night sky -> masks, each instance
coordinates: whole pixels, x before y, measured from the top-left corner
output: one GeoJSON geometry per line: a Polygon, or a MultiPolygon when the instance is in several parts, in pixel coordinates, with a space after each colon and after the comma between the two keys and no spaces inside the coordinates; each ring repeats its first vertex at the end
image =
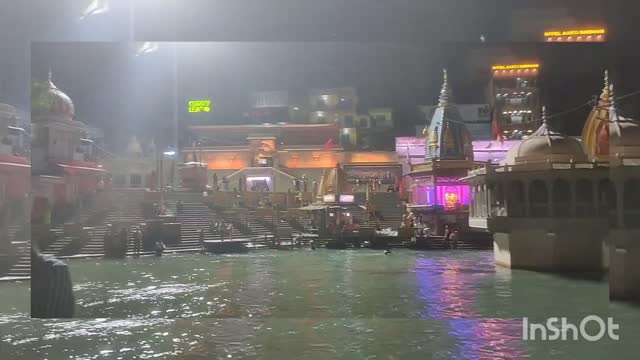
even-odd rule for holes
{"type": "MultiPolygon", "coordinates": [[[[414,123],[420,122],[415,105],[435,103],[440,85],[441,69],[445,65],[450,68],[454,96],[458,102],[474,102],[482,96],[483,73],[476,78],[462,74],[460,57],[470,62],[468,51],[479,45],[479,35],[484,34],[492,43],[484,46],[504,47],[510,39],[504,28],[510,12],[528,7],[567,6],[571,15],[587,23],[607,22],[611,41],[606,46],[556,49],[537,48],[535,52],[544,62],[548,77],[544,79],[545,102],[552,113],[582,103],[601,89],[601,70],[608,66],[621,94],[636,90],[640,79],[638,47],[631,21],[619,16],[631,10],[614,3],[605,8],[602,1],[518,1],[496,0],[413,1],[401,0],[379,4],[363,0],[347,1],[329,0],[300,5],[299,1],[278,0],[262,2],[181,0],[178,7],[175,1],[137,0],[134,31],[136,40],[225,41],[262,42],[254,43],[179,44],[181,112],[186,106],[186,99],[206,94],[214,100],[214,113],[205,121],[231,123],[239,121],[248,104],[249,92],[256,90],[283,89],[298,91],[319,87],[356,86],[364,105],[395,107],[399,134],[408,134],[414,123]]],[[[0,13],[0,26],[14,31],[0,31],[0,100],[27,109],[29,103],[28,86],[31,66],[36,77],[45,75],[49,65],[54,69],[54,82],[73,98],[79,120],[105,129],[107,134],[120,135],[143,130],[167,135],[170,130],[172,89],[170,46],[161,46],[159,51],[144,58],[133,58],[130,43],[129,13],[126,0],[112,0],[112,12],[81,24],[76,20],[83,2],[68,0],[49,2],[29,0],[15,3],[16,11],[0,13]],[[29,41],[86,41],[71,45],[34,43],[31,62],[29,58],[29,41]],[[121,43],[87,43],[96,41],[117,41],[121,43]]],[[[576,133],[584,116],[578,113],[563,122],[564,130],[576,133]]],[[[527,46],[508,44],[515,52],[526,51],[527,46]]],[[[629,100],[628,112],[637,112],[638,106],[629,100]]],[[[109,144],[116,149],[120,143],[109,144]]]]}

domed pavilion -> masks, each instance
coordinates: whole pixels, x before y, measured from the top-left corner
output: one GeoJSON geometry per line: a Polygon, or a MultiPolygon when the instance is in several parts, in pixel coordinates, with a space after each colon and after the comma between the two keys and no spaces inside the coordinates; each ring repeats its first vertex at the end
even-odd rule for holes
{"type": "Polygon", "coordinates": [[[608,99],[608,92],[604,91],[585,125],[584,133],[590,134],[586,144],[559,132],[553,122],[560,120],[548,118],[543,107],[542,124],[536,131],[509,150],[504,161],[499,165],[486,164],[482,167],[470,171],[465,179],[471,186],[470,227],[487,230],[493,233],[495,259],[496,263],[507,267],[556,272],[568,272],[603,271],[608,265],[603,247],[608,228],[608,221],[616,211],[615,196],[609,176],[609,163],[602,160],[606,153],[603,149],[607,140],[598,134],[606,133],[596,121],[608,99]]]}

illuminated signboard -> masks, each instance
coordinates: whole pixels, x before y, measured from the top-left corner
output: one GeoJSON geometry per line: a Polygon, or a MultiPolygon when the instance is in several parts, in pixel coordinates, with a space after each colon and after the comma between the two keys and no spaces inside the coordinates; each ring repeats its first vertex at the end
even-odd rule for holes
{"type": "Polygon", "coordinates": [[[188,102],[188,110],[190,113],[209,112],[210,112],[211,108],[211,101],[209,100],[192,100],[188,102]]]}
{"type": "Polygon", "coordinates": [[[492,66],[492,70],[508,70],[527,69],[537,69],[541,66],[538,64],[520,64],[518,65],[496,65],[492,66]]]}
{"type": "Polygon", "coordinates": [[[355,199],[354,200],[354,195],[340,195],[339,197],[340,203],[353,203],[355,199]]]}
{"type": "Polygon", "coordinates": [[[544,31],[544,35],[547,42],[600,42],[604,41],[604,37],[606,33],[606,29],[585,29],[581,30],[552,31],[544,31]]]}
{"type": "Polygon", "coordinates": [[[494,77],[534,77],[538,75],[538,71],[540,67],[540,64],[534,63],[527,63],[525,64],[497,65],[492,66],[492,70],[494,77]]]}
{"type": "Polygon", "coordinates": [[[557,31],[549,31],[544,33],[545,38],[546,37],[555,36],[567,36],[590,35],[603,35],[606,33],[605,29],[589,29],[585,30],[579,30],[557,31]]]}
{"type": "Polygon", "coordinates": [[[333,194],[328,194],[323,196],[323,202],[327,203],[331,203],[335,202],[335,195],[333,194]]]}

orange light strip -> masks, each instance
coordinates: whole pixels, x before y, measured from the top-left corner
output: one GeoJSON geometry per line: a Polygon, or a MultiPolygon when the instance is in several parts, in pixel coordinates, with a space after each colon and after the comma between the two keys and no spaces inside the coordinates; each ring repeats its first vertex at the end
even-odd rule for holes
{"type": "Polygon", "coordinates": [[[585,30],[578,30],[556,31],[548,31],[544,33],[545,38],[546,37],[568,36],[589,35],[602,35],[606,34],[606,29],[587,29],[585,30]]]}
{"type": "Polygon", "coordinates": [[[492,70],[504,70],[523,69],[537,69],[541,66],[538,64],[520,64],[518,65],[496,65],[492,66],[492,70]]]}

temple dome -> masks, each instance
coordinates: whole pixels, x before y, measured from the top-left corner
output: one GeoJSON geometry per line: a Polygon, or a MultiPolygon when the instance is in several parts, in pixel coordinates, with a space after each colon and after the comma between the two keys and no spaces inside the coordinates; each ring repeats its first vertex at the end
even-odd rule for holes
{"type": "Polygon", "coordinates": [[[588,160],[579,141],[573,138],[567,136],[553,129],[548,123],[546,119],[544,108],[543,109],[543,124],[533,133],[528,137],[512,147],[507,153],[506,157],[503,164],[508,165],[517,165],[553,162],[579,162],[588,160]]]}
{"type": "Polygon", "coordinates": [[[640,122],[634,119],[628,118],[618,115],[613,94],[613,85],[610,85],[610,90],[611,106],[609,110],[610,121],[609,126],[610,140],[609,138],[610,150],[610,155],[617,157],[640,157],[640,122]]]}
{"type": "Polygon", "coordinates": [[[470,134],[457,107],[453,102],[446,69],[443,72],[443,82],[438,105],[434,112],[428,127],[423,133],[425,136],[425,160],[473,160],[473,151],[470,134]]]}
{"type": "Polygon", "coordinates": [[[56,87],[52,80],[51,72],[50,71],[47,81],[34,81],[32,88],[32,113],[35,117],[46,116],[52,116],[61,117],[64,119],[71,120],[75,117],[74,104],[68,95],[56,87]]]}

